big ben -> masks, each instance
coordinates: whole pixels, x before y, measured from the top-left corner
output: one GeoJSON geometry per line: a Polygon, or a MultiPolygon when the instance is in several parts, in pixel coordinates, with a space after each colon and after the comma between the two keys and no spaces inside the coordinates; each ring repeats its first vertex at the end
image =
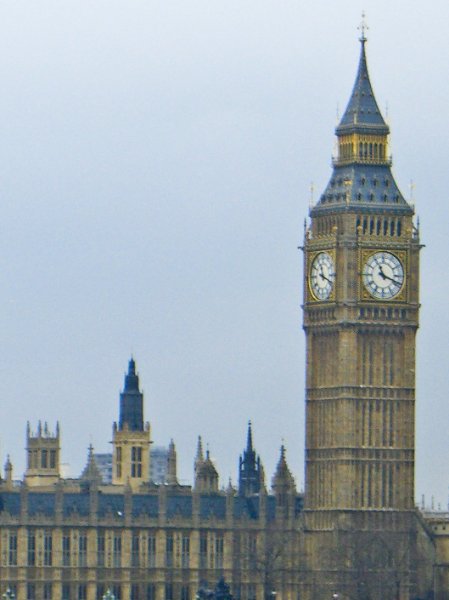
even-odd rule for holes
{"type": "Polygon", "coordinates": [[[306,230],[304,245],[304,325],[307,353],[306,376],[306,482],[304,524],[305,596],[316,598],[384,598],[406,599],[415,594],[417,517],[414,507],[415,340],[419,313],[419,233],[414,223],[414,209],[404,198],[393,177],[388,147],[389,128],[378,107],[369,78],[366,56],[366,38],[362,27],[360,56],[356,79],[347,107],[336,129],[338,151],[328,185],[310,212],[310,226],[306,230]]]}

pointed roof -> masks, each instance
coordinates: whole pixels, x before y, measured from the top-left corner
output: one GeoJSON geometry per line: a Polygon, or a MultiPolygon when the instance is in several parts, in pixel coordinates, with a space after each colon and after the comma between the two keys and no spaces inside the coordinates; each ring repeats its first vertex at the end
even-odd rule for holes
{"type": "Polygon", "coordinates": [[[285,447],[282,443],[280,456],[274,476],[273,475],[272,485],[275,490],[278,487],[284,486],[289,488],[294,489],[295,485],[294,479],[288,466],[286,459],[286,454],[285,447]]]}
{"type": "Polygon", "coordinates": [[[124,387],[124,393],[135,392],[140,393],[139,386],[139,378],[136,372],[136,365],[135,361],[132,356],[129,361],[128,368],[128,372],[125,376],[124,387]]]}
{"type": "Polygon", "coordinates": [[[88,450],[88,458],[87,463],[81,475],[81,479],[85,481],[91,482],[102,483],[102,477],[94,456],[93,447],[90,443],[88,450]]]}
{"type": "Polygon", "coordinates": [[[249,452],[253,450],[252,433],[252,426],[251,421],[248,421],[247,443],[247,451],[249,452]]]}
{"type": "Polygon", "coordinates": [[[365,47],[366,42],[366,38],[363,34],[360,39],[361,45],[361,49],[359,63],[356,78],[349,102],[342,118],[336,130],[337,135],[340,135],[356,131],[361,132],[383,134],[385,135],[389,133],[389,129],[381,113],[375,98],[371,84],[368,71],[365,47]]]}
{"type": "Polygon", "coordinates": [[[197,446],[197,450],[195,459],[195,463],[203,462],[204,458],[202,444],[202,440],[201,436],[198,436],[197,446]]]}

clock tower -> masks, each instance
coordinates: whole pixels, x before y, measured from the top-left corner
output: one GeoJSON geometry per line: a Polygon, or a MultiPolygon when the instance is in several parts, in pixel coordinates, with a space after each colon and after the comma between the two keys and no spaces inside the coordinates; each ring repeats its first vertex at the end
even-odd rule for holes
{"type": "Polygon", "coordinates": [[[418,326],[419,300],[419,233],[413,222],[414,209],[403,197],[392,175],[388,144],[389,129],[378,107],[369,78],[365,49],[366,39],[362,28],[360,58],[354,87],[347,107],[337,129],[338,153],[333,162],[333,171],[326,189],[310,212],[311,223],[304,236],[304,326],[307,350],[306,381],[306,482],[304,523],[305,597],[328,600],[337,593],[340,599],[410,598],[415,592],[416,537],[417,525],[414,501],[415,336],[418,326]]]}

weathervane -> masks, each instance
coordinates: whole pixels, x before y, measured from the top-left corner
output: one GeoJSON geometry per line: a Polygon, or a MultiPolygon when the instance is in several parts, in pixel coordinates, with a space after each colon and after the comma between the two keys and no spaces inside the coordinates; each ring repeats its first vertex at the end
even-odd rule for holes
{"type": "Polygon", "coordinates": [[[361,33],[360,41],[363,43],[367,40],[365,33],[369,28],[366,22],[365,17],[366,16],[364,11],[362,11],[362,20],[359,26],[358,25],[358,29],[361,33]]]}

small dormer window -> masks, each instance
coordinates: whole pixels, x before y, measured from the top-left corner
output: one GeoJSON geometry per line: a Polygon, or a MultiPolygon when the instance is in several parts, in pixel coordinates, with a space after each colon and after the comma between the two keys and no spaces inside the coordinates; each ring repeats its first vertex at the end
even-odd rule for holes
{"type": "Polygon", "coordinates": [[[363,186],[365,185],[365,181],[366,181],[364,177],[362,177],[361,180],[361,185],[363,186]]]}

